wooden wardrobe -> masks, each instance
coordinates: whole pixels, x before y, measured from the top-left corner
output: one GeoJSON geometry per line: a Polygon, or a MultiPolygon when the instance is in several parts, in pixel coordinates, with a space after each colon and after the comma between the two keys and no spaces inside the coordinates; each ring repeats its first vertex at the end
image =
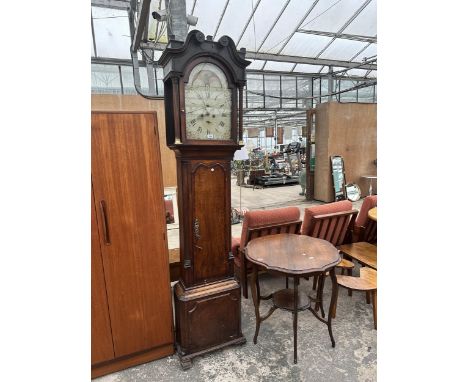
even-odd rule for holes
{"type": "Polygon", "coordinates": [[[173,321],[162,175],[156,113],[105,112],[92,112],[92,223],[92,342],[92,378],[162,357],[174,353],[173,321]]]}

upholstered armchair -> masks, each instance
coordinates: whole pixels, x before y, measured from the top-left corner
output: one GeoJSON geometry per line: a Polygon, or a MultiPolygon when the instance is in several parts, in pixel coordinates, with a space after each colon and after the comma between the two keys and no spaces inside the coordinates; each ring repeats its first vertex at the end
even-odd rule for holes
{"type": "MultiPolygon", "coordinates": [[[[352,231],[358,211],[353,209],[352,203],[346,200],[310,207],[305,209],[301,234],[321,239],[328,241],[336,247],[352,241],[352,231]]],[[[323,290],[325,274],[320,277],[314,275],[313,289],[316,290],[318,284],[317,296],[321,297],[323,290]]],[[[348,275],[351,275],[354,265],[352,261],[344,259],[336,266],[342,269],[342,274],[346,270],[348,275]]],[[[319,303],[316,303],[316,311],[319,308],[319,303]]],[[[322,316],[324,316],[323,307],[320,305],[322,312],[322,316]]]]}
{"type": "Polygon", "coordinates": [[[272,234],[287,233],[294,233],[298,234],[301,226],[300,211],[297,207],[287,207],[275,209],[267,210],[247,211],[244,216],[243,224],[240,238],[232,237],[232,252],[234,256],[235,273],[240,280],[244,297],[248,299],[247,280],[248,270],[250,267],[245,257],[244,248],[252,238],[252,232],[255,232],[255,237],[264,236],[272,234]]]}
{"type": "Polygon", "coordinates": [[[365,241],[376,245],[377,239],[377,223],[369,218],[368,215],[369,210],[377,206],[377,195],[371,195],[366,197],[363,201],[360,211],[356,219],[354,229],[354,235],[353,242],[361,242],[365,241]]]}

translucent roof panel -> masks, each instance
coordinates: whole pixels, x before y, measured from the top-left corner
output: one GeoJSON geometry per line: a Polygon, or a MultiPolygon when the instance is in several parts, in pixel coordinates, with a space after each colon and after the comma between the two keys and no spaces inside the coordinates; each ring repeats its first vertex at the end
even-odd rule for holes
{"type": "Polygon", "coordinates": [[[342,33],[351,34],[367,36],[376,36],[377,32],[377,0],[372,0],[360,14],[356,18],[342,33]]]}
{"type": "Polygon", "coordinates": [[[362,69],[351,69],[346,72],[348,76],[356,76],[363,77],[367,74],[368,70],[362,69]]]}
{"type": "Polygon", "coordinates": [[[309,73],[318,73],[322,67],[323,66],[317,65],[301,64],[297,64],[294,70],[294,72],[309,73]]]}
{"type": "Polygon", "coordinates": [[[360,41],[349,40],[345,39],[335,39],[331,45],[320,55],[320,58],[329,59],[349,61],[352,57],[367,45],[368,43],[360,41]]]}
{"type": "MultiPolygon", "coordinates": [[[[278,53],[282,46],[294,31],[298,24],[304,16],[304,14],[311,8],[311,3],[303,0],[291,0],[280,18],[270,34],[265,41],[263,45],[260,49],[260,52],[274,53],[278,53]]],[[[270,25],[273,25],[275,18],[272,18],[270,25]]],[[[299,55],[300,51],[296,51],[294,55],[299,55]]]]}
{"type": "MultiPolygon", "coordinates": [[[[237,43],[240,36],[243,28],[247,21],[252,11],[252,0],[238,0],[234,1],[229,2],[222,20],[216,35],[215,40],[224,35],[228,35],[237,43]]],[[[220,3],[224,3],[225,1],[219,0],[220,3]]]]}
{"type": "MultiPolygon", "coordinates": [[[[258,6],[254,15],[244,33],[238,45],[238,48],[244,47],[250,51],[256,51],[266,36],[274,22],[280,13],[287,0],[262,0],[258,6]]],[[[248,0],[246,6],[241,10],[249,16],[252,10],[252,0],[248,0]]],[[[229,22],[231,26],[233,24],[232,19],[229,22]]],[[[242,23],[242,29],[246,24],[242,23]]],[[[233,3],[237,4],[237,0],[233,3]]],[[[240,18],[238,23],[241,23],[240,18]]],[[[234,40],[237,44],[237,39],[234,40]]],[[[254,1],[254,7],[256,2],[254,1]]]]}
{"type": "Polygon", "coordinates": [[[332,39],[331,37],[312,35],[301,33],[295,33],[291,39],[282,52],[283,54],[299,56],[308,57],[315,57],[332,39]]]}
{"type": "Polygon", "coordinates": [[[301,29],[316,30],[336,33],[344,25],[366,0],[347,0],[343,1],[331,0],[320,0],[301,26],[301,29]]]}
{"type": "Polygon", "coordinates": [[[352,60],[356,62],[360,62],[365,58],[372,57],[376,55],[377,55],[377,44],[373,44],[375,43],[371,44],[364,50],[352,60]]]}
{"type": "Polygon", "coordinates": [[[282,62],[268,61],[264,68],[264,70],[281,71],[291,71],[291,70],[295,64],[296,63],[288,62],[282,62]]]}
{"type": "Polygon", "coordinates": [[[377,72],[376,70],[372,70],[367,76],[369,78],[377,78],[377,72]]]}
{"type": "Polygon", "coordinates": [[[262,69],[265,62],[264,60],[248,60],[252,62],[251,63],[247,68],[247,70],[258,70],[262,69]]]}
{"type": "Polygon", "coordinates": [[[198,22],[196,27],[191,26],[190,30],[195,29],[202,31],[205,35],[214,35],[215,30],[220,18],[225,5],[225,1],[215,0],[197,0],[194,11],[194,16],[198,16],[198,22]]]}
{"type": "Polygon", "coordinates": [[[110,57],[115,58],[130,59],[130,44],[131,46],[128,16],[127,11],[96,7],[92,7],[92,14],[94,26],[97,55],[99,57],[110,57]]]}

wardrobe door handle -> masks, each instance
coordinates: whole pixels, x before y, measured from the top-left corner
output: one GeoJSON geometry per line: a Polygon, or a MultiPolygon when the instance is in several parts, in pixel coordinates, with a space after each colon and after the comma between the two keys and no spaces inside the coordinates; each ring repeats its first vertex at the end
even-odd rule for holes
{"type": "Polygon", "coordinates": [[[102,220],[104,235],[104,239],[105,245],[109,245],[111,244],[109,235],[108,222],[107,218],[106,205],[104,200],[101,200],[100,203],[100,207],[102,220]]]}

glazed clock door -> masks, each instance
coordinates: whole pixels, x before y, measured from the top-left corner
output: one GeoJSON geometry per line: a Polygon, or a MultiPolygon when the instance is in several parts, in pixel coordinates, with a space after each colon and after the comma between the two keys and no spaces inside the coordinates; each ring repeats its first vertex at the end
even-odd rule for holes
{"type": "Polygon", "coordinates": [[[193,227],[194,283],[198,284],[225,278],[229,270],[229,260],[228,262],[230,235],[230,224],[228,211],[230,204],[230,191],[227,184],[229,163],[211,162],[194,162],[192,166],[192,190],[194,190],[193,207],[193,227]]]}
{"type": "Polygon", "coordinates": [[[197,65],[191,70],[188,81],[185,86],[185,107],[186,139],[193,140],[231,140],[231,118],[232,92],[230,88],[225,73],[216,65],[209,62],[205,62],[197,65]]]}

